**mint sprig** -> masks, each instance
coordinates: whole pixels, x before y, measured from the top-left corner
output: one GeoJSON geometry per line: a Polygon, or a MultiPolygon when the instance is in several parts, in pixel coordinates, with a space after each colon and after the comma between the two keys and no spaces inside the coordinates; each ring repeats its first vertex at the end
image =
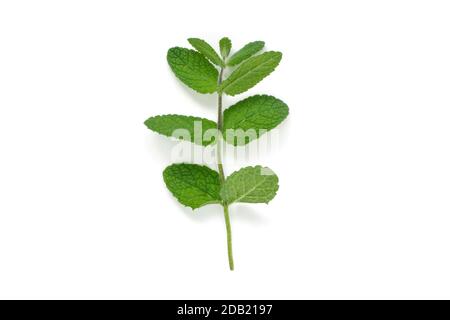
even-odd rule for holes
{"type": "Polygon", "coordinates": [[[231,40],[225,37],[219,41],[220,56],[210,44],[200,38],[188,38],[189,43],[197,50],[175,47],[168,50],[167,60],[176,77],[187,86],[202,94],[218,93],[217,122],[199,117],[172,114],[153,116],[145,121],[145,125],[151,130],[166,136],[187,140],[202,146],[216,143],[217,171],[203,165],[182,163],[169,165],[163,172],[163,179],[168,189],[180,203],[193,209],[212,204],[220,204],[223,208],[226,227],[229,268],[234,271],[234,263],[232,249],[232,239],[229,207],[234,203],[267,203],[275,197],[279,187],[278,178],[272,170],[266,167],[258,166],[243,168],[226,177],[223,166],[221,153],[223,140],[235,146],[246,144],[279,125],[287,116],[289,112],[287,105],[279,99],[269,95],[255,95],[242,100],[223,111],[222,94],[234,96],[249,90],[275,70],[283,55],[279,52],[271,51],[256,55],[265,46],[263,41],[252,41],[230,56],[232,45],[231,40]],[[240,139],[232,134],[236,131],[246,132],[251,130],[257,133],[253,136],[240,139]],[[201,133],[207,131],[214,131],[214,139],[205,139],[201,133]],[[226,79],[223,78],[224,72],[228,66],[236,67],[226,79]],[[197,131],[199,127],[201,130],[199,139],[197,131]],[[179,132],[186,133],[179,136],[179,132]]]}

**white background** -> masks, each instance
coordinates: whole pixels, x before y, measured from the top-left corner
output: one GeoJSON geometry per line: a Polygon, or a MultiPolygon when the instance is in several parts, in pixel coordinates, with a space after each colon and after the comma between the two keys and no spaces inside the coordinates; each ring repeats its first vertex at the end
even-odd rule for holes
{"type": "MultiPolygon", "coordinates": [[[[0,298],[308,298],[450,298],[450,3],[446,1],[94,1],[1,1],[0,13],[0,298]],[[277,71],[240,98],[257,93],[275,94],[290,106],[290,115],[280,128],[283,141],[277,151],[261,156],[257,162],[271,167],[280,176],[280,192],[269,205],[242,205],[231,207],[236,271],[228,272],[224,221],[219,207],[209,206],[194,213],[178,204],[165,188],[160,172],[170,163],[170,151],[174,143],[146,129],[142,121],[153,115],[172,112],[215,118],[215,96],[200,96],[182,85],[172,74],[166,63],[167,48],[187,45],[186,38],[194,36],[216,43],[223,35],[231,38],[235,49],[252,40],[265,40],[269,50],[280,50],[285,55],[277,71]]],[[[237,168],[225,165],[227,173],[237,168]]]]}

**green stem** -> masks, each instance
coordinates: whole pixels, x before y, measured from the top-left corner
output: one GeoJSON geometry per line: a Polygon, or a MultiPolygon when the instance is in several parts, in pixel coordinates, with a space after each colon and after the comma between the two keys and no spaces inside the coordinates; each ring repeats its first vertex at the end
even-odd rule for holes
{"type": "MultiPolygon", "coordinates": [[[[222,93],[220,91],[218,94],[218,115],[217,128],[219,132],[217,143],[217,161],[220,181],[221,187],[225,180],[225,176],[223,168],[221,151],[222,147],[223,127],[222,97],[222,93]]],[[[226,227],[227,237],[227,245],[229,265],[230,271],[234,270],[234,265],[232,249],[232,237],[231,226],[228,207],[228,203],[222,203],[224,211],[224,215],[226,227]]],[[[224,67],[221,67],[218,82],[219,86],[222,82],[224,67]]]]}
{"type": "Polygon", "coordinates": [[[234,265],[232,247],[232,236],[230,220],[228,208],[228,204],[223,204],[226,227],[227,235],[227,245],[228,253],[229,267],[232,272],[234,269],[234,265]]]}

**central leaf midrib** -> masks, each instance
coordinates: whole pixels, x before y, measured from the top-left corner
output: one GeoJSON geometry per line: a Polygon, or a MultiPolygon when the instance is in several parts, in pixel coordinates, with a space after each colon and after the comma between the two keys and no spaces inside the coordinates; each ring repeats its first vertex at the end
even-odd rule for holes
{"type": "Polygon", "coordinates": [[[259,183],[257,184],[247,192],[240,197],[234,200],[233,202],[237,202],[239,201],[252,192],[258,187],[265,182],[268,177],[263,177],[263,180],[259,183]]]}

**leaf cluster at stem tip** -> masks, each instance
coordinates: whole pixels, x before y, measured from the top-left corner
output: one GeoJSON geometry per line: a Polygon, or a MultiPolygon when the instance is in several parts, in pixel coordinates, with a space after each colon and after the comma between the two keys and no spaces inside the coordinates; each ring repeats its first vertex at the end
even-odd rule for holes
{"type": "Polygon", "coordinates": [[[235,96],[251,89],[275,70],[282,58],[281,52],[271,51],[260,53],[266,44],[262,41],[250,42],[232,53],[232,41],[225,37],[219,40],[219,51],[201,38],[189,38],[188,41],[193,49],[181,47],[171,47],[167,53],[167,61],[175,76],[186,86],[201,94],[218,93],[218,117],[217,121],[195,116],[170,114],[153,116],[146,120],[145,124],[150,130],[166,136],[185,140],[203,146],[217,143],[217,171],[203,165],[184,163],[171,164],[163,171],[163,179],[168,189],[180,203],[193,209],[212,204],[218,204],[223,206],[227,232],[228,255],[230,270],[234,269],[229,208],[234,203],[267,203],[274,198],[279,188],[277,175],[270,169],[262,166],[245,167],[226,177],[221,159],[221,141],[237,146],[246,144],[278,126],[288,116],[289,110],[287,105],[281,100],[271,95],[261,94],[251,96],[237,102],[223,111],[222,95],[235,96]],[[250,130],[257,132],[252,136],[248,136],[244,139],[228,134],[230,132],[246,132],[250,130]],[[208,130],[214,132],[213,138],[195,135],[199,124],[203,131],[208,130]],[[224,71],[229,67],[231,72],[227,78],[223,79],[224,71]],[[176,135],[177,130],[182,130],[187,134],[182,136],[176,135]]]}

